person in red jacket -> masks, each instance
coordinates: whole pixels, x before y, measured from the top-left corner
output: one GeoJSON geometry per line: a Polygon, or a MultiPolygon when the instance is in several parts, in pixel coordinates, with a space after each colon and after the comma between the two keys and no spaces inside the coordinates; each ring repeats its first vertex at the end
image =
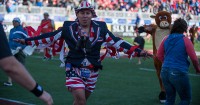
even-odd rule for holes
{"type": "MultiPolygon", "coordinates": [[[[46,11],[43,15],[44,17],[44,19],[42,20],[40,25],[47,23],[49,23],[43,27],[41,31],[41,35],[42,34],[50,32],[53,32],[55,29],[55,24],[53,20],[49,18],[49,15],[46,11]]],[[[49,47],[44,49],[44,59],[51,59],[52,55],[56,55],[52,53],[53,47],[54,49],[53,45],[49,47]]]]}

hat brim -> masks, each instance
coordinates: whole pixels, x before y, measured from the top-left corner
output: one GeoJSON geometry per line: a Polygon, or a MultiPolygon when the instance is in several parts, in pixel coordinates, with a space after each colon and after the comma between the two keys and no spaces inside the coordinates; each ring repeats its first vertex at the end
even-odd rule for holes
{"type": "Polygon", "coordinates": [[[75,11],[76,14],[81,11],[84,10],[90,10],[92,12],[93,18],[96,18],[97,17],[96,13],[93,8],[76,8],[75,11]]]}
{"type": "Polygon", "coordinates": [[[75,11],[76,13],[82,10],[93,10],[93,8],[75,8],[75,11]]]}

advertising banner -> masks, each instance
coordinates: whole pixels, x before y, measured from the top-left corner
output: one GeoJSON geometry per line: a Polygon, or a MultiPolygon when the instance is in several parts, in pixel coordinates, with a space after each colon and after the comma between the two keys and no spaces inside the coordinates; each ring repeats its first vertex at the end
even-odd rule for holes
{"type": "Polygon", "coordinates": [[[111,30],[110,31],[114,33],[116,36],[123,37],[128,36],[129,37],[133,37],[134,35],[134,26],[132,25],[111,25],[111,30]]]}

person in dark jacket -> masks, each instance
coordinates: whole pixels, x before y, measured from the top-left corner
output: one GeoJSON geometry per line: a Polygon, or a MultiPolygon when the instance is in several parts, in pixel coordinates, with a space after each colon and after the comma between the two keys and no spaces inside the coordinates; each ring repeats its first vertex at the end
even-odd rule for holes
{"type": "Polygon", "coordinates": [[[66,79],[66,86],[72,94],[74,98],[74,105],[86,105],[86,101],[89,97],[92,92],[94,91],[97,80],[99,74],[99,70],[102,69],[100,53],[101,47],[104,43],[108,47],[112,47],[116,49],[116,51],[122,51],[130,57],[142,56],[146,57],[150,57],[153,55],[145,51],[140,49],[139,46],[133,46],[128,43],[120,38],[114,36],[108,29],[105,22],[95,21],[91,19],[97,17],[93,7],[86,1],[82,1],[79,7],[75,9],[75,11],[77,18],[75,21],[65,21],[62,28],[51,33],[44,34],[37,37],[25,39],[26,40],[17,39],[15,40],[21,43],[25,43],[29,45],[34,45],[38,46],[40,43],[45,44],[51,43],[59,39],[64,39],[69,49],[69,51],[65,61],[66,79]]]}

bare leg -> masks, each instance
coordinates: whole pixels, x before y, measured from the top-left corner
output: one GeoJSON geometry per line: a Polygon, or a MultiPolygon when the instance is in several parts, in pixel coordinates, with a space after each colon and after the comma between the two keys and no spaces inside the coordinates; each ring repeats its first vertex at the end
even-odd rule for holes
{"type": "Polygon", "coordinates": [[[8,81],[6,82],[4,82],[4,86],[12,86],[12,81],[11,77],[8,76],[8,81]]]}
{"type": "Polygon", "coordinates": [[[12,80],[9,76],[8,78],[8,82],[11,83],[12,83],[12,80]]]}
{"type": "Polygon", "coordinates": [[[138,64],[141,64],[141,58],[139,56],[138,60],[138,64]]]}
{"type": "Polygon", "coordinates": [[[85,90],[83,89],[71,89],[72,94],[74,98],[74,102],[73,105],[86,105],[86,97],[85,90]]]}
{"type": "Polygon", "coordinates": [[[91,94],[92,93],[86,90],[85,93],[86,101],[88,99],[91,94]]]}
{"type": "Polygon", "coordinates": [[[49,54],[50,50],[49,48],[44,48],[44,57],[47,57],[45,58],[50,59],[51,58],[51,54],[50,53],[49,54]]]}

